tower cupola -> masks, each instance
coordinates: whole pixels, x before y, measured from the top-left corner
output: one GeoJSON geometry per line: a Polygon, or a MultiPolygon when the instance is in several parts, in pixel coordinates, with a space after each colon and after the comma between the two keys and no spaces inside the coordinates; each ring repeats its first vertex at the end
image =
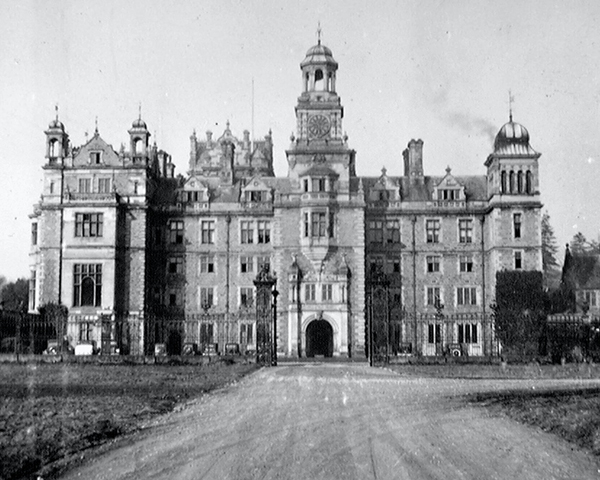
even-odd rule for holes
{"type": "Polygon", "coordinates": [[[318,44],[312,47],[307,51],[305,59],[300,64],[303,76],[303,92],[326,92],[335,93],[336,75],[338,64],[333,57],[332,52],[329,48],[321,44],[320,35],[320,30],[319,35],[318,44]]]}
{"type": "Polygon", "coordinates": [[[67,154],[68,150],[68,135],[65,130],[64,124],[58,120],[58,106],[55,107],[56,114],[55,119],[50,122],[48,129],[44,132],[46,135],[46,157],[50,164],[61,164],[63,159],[67,154]]]}
{"type": "Polygon", "coordinates": [[[128,132],[130,136],[130,150],[133,161],[136,163],[147,156],[149,151],[149,142],[150,134],[145,123],[141,117],[141,107],[140,105],[139,117],[132,122],[132,127],[128,132]]]}

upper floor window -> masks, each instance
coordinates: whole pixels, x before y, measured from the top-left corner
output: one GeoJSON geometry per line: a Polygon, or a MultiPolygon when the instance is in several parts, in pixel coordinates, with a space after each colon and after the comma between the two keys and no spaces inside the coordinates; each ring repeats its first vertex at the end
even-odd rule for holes
{"type": "Polygon", "coordinates": [[[173,256],[175,257],[170,257],[168,261],[168,273],[171,274],[182,274],[183,272],[183,257],[179,256],[173,256]]]}
{"type": "Polygon", "coordinates": [[[507,174],[506,171],[502,171],[501,174],[501,187],[500,189],[503,194],[508,192],[507,178],[507,174]]]}
{"type": "Polygon", "coordinates": [[[101,152],[95,151],[97,152],[90,152],[90,163],[93,165],[97,165],[101,164],[101,152]]]}
{"type": "Polygon", "coordinates": [[[169,240],[171,244],[183,244],[184,232],[184,221],[180,220],[169,221],[169,240]]]}
{"type": "Polygon", "coordinates": [[[240,221],[241,235],[241,244],[253,244],[253,222],[249,221],[240,221]]]}
{"type": "Polygon", "coordinates": [[[327,183],[325,178],[312,178],[312,191],[315,192],[322,192],[326,191],[326,183],[327,183]]]}
{"type": "Polygon", "coordinates": [[[252,288],[243,287],[241,288],[240,289],[240,306],[245,307],[249,307],[253,305],[253,297],[254,289],[252,288]]]}
{"type": "Polygon", "coordinates": [[[427,256],[426,258],[427,270],[428,273],[433,273],[440,272],[440,257],[438,256],[427,256]]]}
{"type": "Polygon", "coordinates": [[[37,245],[38,239],[38,224],[39,223],[35,222],[31,224],[31,244],[33,245],[37,245]]]}
{"type": "Polygon", "coordinates": [[[103,213],[76,213],[75,220],[75,237],[103,237],[103,213]]]}
{"type": "Polygon", "coordinates": [[[80,178],[79,181],[79,190],[78,188],[79,193],[90,193],[91,191],[91,179],[89,178],[80,178]]]}
{"type": "Polygon", "coordinates": [[[207,255],[203,255],[200,259],[200,272],[203,273],[214,273],[215,269],[214,268],[214,260],[212,256],[207,255]]]}
{"type": "Polygon", "coordinates": [[[533,176],[531,172],[532,171],[527,171],[525,177],[525,185],[526,193],[528,194],[532,194],[533,192],[533,176]]]}
{"type": "Polygon", "coordinates": [[[587,303],[587,306],[594,307],[598,306],[598,290],[581,290],[577,292],[577,296],[580,303],[587,303]]]}
{"type": "Polygon", "coordinates": [[[201,308],[205,309],[211,307],[215,304],[214,299],[215,299],[214,294],[214,287],[200,287],[200,294],[201,308]]]}
{"type": "Polygon", "coordinates": [[[381,244],[383,243],[383,221],[379,220],[374,221],[369,221],[369,239],[370,243],[381,244]]]}
{"type": "Polygon", "coordinates": [[[101,306],[102,282],[102,264],[75,264],[73,274],[73,306],[92,306],[97,307],[101,306]]]}
{"type": "Polygon", "coordinates": [[[262,191],[255,190],[251,191],[248,191],[244,192],[244,198],[246,202],[264,202],[268,201],[268,192],[266,191],[262,191]]]}
{"type": "Polygon", "coordinates": [[[477,303],[476,291],[476,287],[457,287],[457,305],[476,305],[477,303]]]}
{"type": "Polygon", "coordinates": [[[306,284],[305,287],[305,301],[310,302],[314,302],[316,299],[316,286],[313,284],[306,284]]]}
{"type": "Polygon", "coordinates": [[[271,268],[270,267],[270,257],[268,256],[263,256],[261,257],[257,257],[257,267],[259,272],[265,267],[271,268]]]}
{"type": "Polygon", "coordinates": [[[520,213],[516,213],[514,214],[513,215],[513,226],[514,238],[521,238],[521,215],[520,213]]]}
{"type": "Polygon", "coordinates": [[[441,227],[439,219],[430,219],[426,221],[426,243],[439,243],[440,239],[440,233],[441,227]]]}
{"type": "Polygon", "coordinates": [[[98,192],[101,193],[110,193],[111,189],[111,179],[109,178],[99,178],[98,181],[98,192]]]}
{"type": "Polygon", "coordinates": [[[469,255],[463,255],[459,257],[459,270],[461,273],[465,273],[472,272],[473,270],[473,258],[469,255]]]}
{"type": "Polygon", "coordinates": [[[249,273],[253,272],[253,257],[249,256],[241,256],[240,259],[240,272],[243,273],[249,273]]]}
{"type": "Polygon", "coordinates": [[[472,243],[473,231],[472,219],[459,219],[459,243],[472,243]]]}
{"type": "Polygon", "coordinates": [[[427,287],[426,292],[426,304],[430,306],[437,306],[441,304],[442,300],[440,287],[427,287]]]}
{"type": "Polygon", "coordinates": [[[395,244],[400,243],[400,224],[398,220],[389,220],[386,224],[386,240],[388,244],[395,244]]]}
{"type": "Polygon", "coordinates": [[[189,203],[196,202],[200,202],[204,201],[204,192],[202,191],[188,191],[184,192],[184,200],[188,202],[189,203]]]}
{"type": "Polygon", "coordinates": [[[215,221],[211,220],[201,221],[201,244],[214,244],[215,226],[215,221]]]}
{"type": "Polygon", "coordinates": [[[258,239],[258,243],[263,244],[270,243],[270,236],[271,232],[270,227],[270,221],[258,221],[257,227],[258,239]]]}
{"type": "Polygon", "coordinates": [[[524,191],[524,183],[523,172],[521,171],[520,170],[517,174],[517,192],[519,193],[523,193],[524,191]]]}
{"type": "Polygon", "coordinates": [[[333,285],[331,284],[323,284],[322,287],[322,301],[325,302],[331,302],[333,298],[333,285]]]}
{"type": "Polygon", "coordinates": [[[332,212],[328,217],[326,212],[312,212],[304,214],[304,236],[307,237],[327,237],[325,236],[333,237],[334,231],[334,217],[332,212]]]}
{"type": "Polygon", "coordinates": [[[438,200],[450,201],[459,199],[459,190],[455,189],[441,189],[439,190],[438,191],[438,200]]]}

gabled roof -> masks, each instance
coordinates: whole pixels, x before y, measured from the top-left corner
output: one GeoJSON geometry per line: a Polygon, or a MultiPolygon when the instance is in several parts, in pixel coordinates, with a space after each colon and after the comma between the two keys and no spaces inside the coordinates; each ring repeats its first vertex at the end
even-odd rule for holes
{"type": "Polygon", "coordinates": [[[102,166],[120,166],[122,163],[118,155],[114,150],[113,147],[101,138],[97,131],[96,131],[92,138],[78,150],[74,157],[73,162],[73,166],[85,167],[89,166],[90,152],[98,151],[102,152],[102,166]]]}

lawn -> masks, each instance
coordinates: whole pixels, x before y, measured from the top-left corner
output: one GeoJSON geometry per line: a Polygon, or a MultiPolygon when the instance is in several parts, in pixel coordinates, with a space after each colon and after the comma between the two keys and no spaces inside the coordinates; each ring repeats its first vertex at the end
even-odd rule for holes
{"type": "Polygon", "coordinates": [[[44,475],[57,473],[71,459],[85,455],[86,450],[114,438],[137,430],[151,417],[171,411],[177,405],[235,381],[257,368],[253,365],[215,363],[203,366],[58,364],[0,364],[0,480],[8,480],[30,476],[43,468],[44,475]]]}

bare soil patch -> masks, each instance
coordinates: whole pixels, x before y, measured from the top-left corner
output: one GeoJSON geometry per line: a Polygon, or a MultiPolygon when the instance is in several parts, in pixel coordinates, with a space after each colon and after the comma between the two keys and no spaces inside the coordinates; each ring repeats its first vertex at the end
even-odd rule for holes
{"type": "Polygon", "coordinates": [[[201,366],[57,364],[0,364],[0,480],[9,480],[31,476],[43,469],[44,475],[57,473],[66,463],[58,460],[81,455],[85,450],[139,429],[150,418],[171,411],[179,404],[200,396],[204,393],[227,385],[256,369],[255,365],[215,363],[201,366]]]}

